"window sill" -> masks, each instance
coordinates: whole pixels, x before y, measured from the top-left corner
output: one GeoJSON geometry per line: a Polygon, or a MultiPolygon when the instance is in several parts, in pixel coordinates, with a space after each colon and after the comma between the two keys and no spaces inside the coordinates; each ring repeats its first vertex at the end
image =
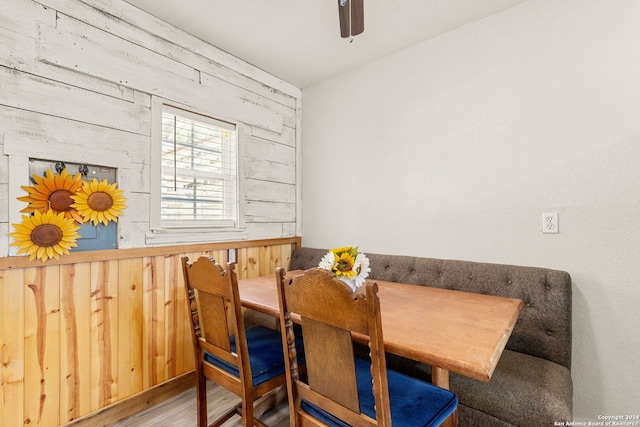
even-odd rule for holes
{"type": "Polygon", "coordinates": [[[199,243],[216,242],[240,240],[246,240],[248,237],[246,230],[243,228],[228,228],[214,229],[210,228],[208,229],[164,229],[148,231],[145,235],[145,243],[148,245],[167,245],[180,244],[199,243]]]}

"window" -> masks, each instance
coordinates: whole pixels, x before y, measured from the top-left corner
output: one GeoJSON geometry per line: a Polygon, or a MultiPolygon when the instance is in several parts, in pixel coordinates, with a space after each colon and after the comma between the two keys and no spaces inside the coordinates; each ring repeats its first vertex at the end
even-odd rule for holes
{"type": "Polygon", "coordinates": [[[163,228],[238,227],[237,133],[236,125],[184,110],[162,105],[162,125],[160,197],[160,224],[163,228]]]}

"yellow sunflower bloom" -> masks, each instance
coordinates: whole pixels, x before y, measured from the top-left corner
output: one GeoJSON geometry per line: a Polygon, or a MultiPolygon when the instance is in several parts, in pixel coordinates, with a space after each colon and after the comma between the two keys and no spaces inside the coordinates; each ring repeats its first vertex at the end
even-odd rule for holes
{"type": "Polygon", "coordinates": [[[36,183],[32,186],[22,186],[21,188],[28,192],[27,196],[19,197],[16,199],[29,203],[27,207],[20,211],[24,213],[32,213],[37,211],[44,213],[51,209],[56,213],[64,213],[65,218],[70,218],[82,223],[83,219],[72,206],[73,201],[71,198],[82,186],[81,174],[70,175],[65,168],[58,174],[54,174],[51,170],[47,169],[44,177],[34,174],[33,179],[36,183]]]}
{"type": "Polygon", "coordinates": [[[78,233],[79,226],[73,219],[65,218],[64,213],[56,213],[51,209],[44,213],[36,210],[33,216],[23,215],[21,224],[12,224],[16,231],[9,233],[15,240],[10,245],[19,247],[17,254],[28,254],[30,261],[36,258],[40,259],[44,262],[51,258],[59,259],[59,255],[68,254],[71,248],[77,246],[76,241],[80,236],[78,233]]]}
{"type": "Polygon", "coordinates": [[[355,248],[352,246],[346,246],[344,247],[334,248],[330,250],[338,257],[343,253],[349,253],[353,255],[353,256],[357,255],[357,247],[355,248]]]}
{"type": "Polygon", "coordinates": [[[337,278],[345,283],[355,292],[357,287],[362,286],[366,278],[371,270],[369,266],[369,261],[365,254],[358,253],[358,247],[350,246],[331,249],[321,260],[317,267],[331,271],[337,278]]]}
{"type": "Polygon", "coordinates": [[[123,210],[128,207],[123,203],[128,199],[123,196],[123,190],[119,190],[116,183],[110,184],[106,179],[101,182],[94,178],[92,182],[84,182],[81,189],[74,195],[70,197],[75,201],[71,206],[76,209],[85,221],[91,221],[95,227],[100,223],[107,225],[109,221],[117,222],[118,216],[124,215],[123,210]]]}
{"type": "Polygon", "coordinates": [[[341,255],[335,257],[335,264],[333,270],[337,277],[339,278],[343,276],[347,278],[351,278],[357,275],[357,272],[353,270],[355,262],[355,258],[350,252],[344,252],[339,254],[341,255]]]}

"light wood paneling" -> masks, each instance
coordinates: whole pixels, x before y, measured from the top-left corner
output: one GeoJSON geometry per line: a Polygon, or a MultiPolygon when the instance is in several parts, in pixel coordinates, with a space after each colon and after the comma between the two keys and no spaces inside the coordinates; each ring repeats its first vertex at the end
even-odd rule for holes
{"type": "Polygon", "coordinates": [[[18,270],[16,271],[1,271],[0,276],[0,381],[0,425],[15,426],[22,424],[24,410],[25,374],[24,339],[25,334],[24,320],[24,271],[18,270]]]}
{"type": "Polygon", "coordinates": [[[24,269],[24,321],[25,327],[24,336],[25,384],[24,395],[35,397],[25,399],[25,407],[24,421],[29,420],[29,425],[42,426],[51,418],[57,419],[59,407],[60,368],[59,364],[60,346],[60,309],[59,268],[55,267],[50,269],[32,268],[24,269]]]}
{"type": "Polygon", "coordinates": [[[116,279],[118,275],[118,262],[114,261],[90,262],[91,269],[91,412],[113,403],[118,394],[117,386],[118,382],[118,355],[117,351],[118,325],[116,321],[119,312],[118,283],[116,279]]]}
{"type": "Polygon", "coordinates": [[[229,247],[238,249],[236,270],[242,278],[274,273],[276,266],[288,267],[292,251],[301,243],[299,238],[278,239],[152,248],[74,253],[47,263],[31,262],[25,257],[0,257],[0,426],[57,426],[89,415],[193,370],[193,356],[180,260],[185,254],[192,261],[203,255],[211,256],[225,266],[229,247]]]}

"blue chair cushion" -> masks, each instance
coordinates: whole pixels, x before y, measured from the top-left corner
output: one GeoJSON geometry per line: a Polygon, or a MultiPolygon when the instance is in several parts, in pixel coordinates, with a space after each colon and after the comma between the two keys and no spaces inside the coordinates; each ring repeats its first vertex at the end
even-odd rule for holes
{"type": "MultiPolygon", "coordinates": [[[[404,426],[408,427],[431,426],[438,426],[452,414],[457,407],[458,399],[452,392],[422,381],[391,370],[387,370],[392,423],[394,427],[404,426]]],[[[361,413],[375,419],[374,397],[372,390],[372,378],[370,372],[370,362],[356,357],[356,377],[361,413]]],[[[334,427],[350,427],[346,423],[318,407],[303,400],[302,405],[303,409],[311,415],[334,427]]]]}
{"type": "MultiPolygon", "coordinates": [[[[266,327],[257,325],[246,329],[246,336],[252,376],[253,385],[256,386],[276,376],[283,374],[285,370],[283,350],[280,332],[266,327]]],[[[239,377],[239,369],[235,366],[210,354],[205,352],[204,359],[213,364],[238,377],[239,377]]],[[[299,365],[304,363],[304,349],[302,340],[297,338],[296,341],[297,359],[299,365]]],[[[236,351],[235,335],[230,337],[232,351],[236,351]]]]}

